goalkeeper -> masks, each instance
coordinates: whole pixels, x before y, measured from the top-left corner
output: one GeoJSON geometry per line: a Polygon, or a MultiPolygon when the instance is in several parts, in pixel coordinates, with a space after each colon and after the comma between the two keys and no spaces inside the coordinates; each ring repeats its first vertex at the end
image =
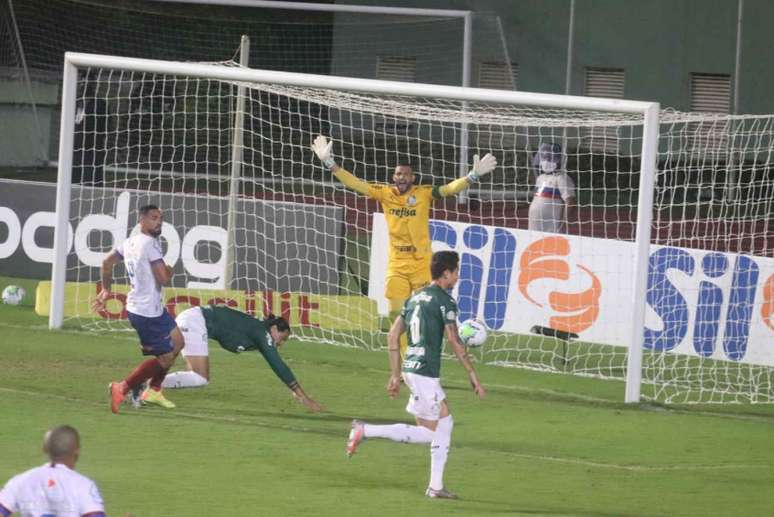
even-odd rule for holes
{"type": "MultiPolygon", "coordinates": [[[[414,172],[409,165],[397,164],[393,176],[393,185],[373,184],[358,179],[348,171],[338,166],[333,157],[332,148],[333,142],[321,135],[315,138],[311,148],[326,168],[347,187],[380,202],[387,222],[389,235],[389,255],[385,289],[385,296],[389,302],[390,320],[394,320],[411,293],[429,284],[431,280],[430,266],[432,254],[429,230],[430,206],[435,199],[456,195],[491,172],[497,165],[496,157],[488,153],[481,158],[474,156],[472,170],[466,175],[443,186],[416,186],[414,172]]],[[[400,342],[401,357],[405,356],[407,340],[404,334],[400,342]]]]}
{"type": "Polygon", "coordinates": [[[283,318],[270,315],[262,321],[245,313],[223,306],[210,305],[205,307],[192,307],[179,314],[175,321],[183,335],[185,343],[182,353],[187,362],[188,370],[167,374],[162,384],[163,388],[184,388],[206,386],[209,382],[208,338],[214,339],[226,350],[233,353],[255,350],[259,351],[278,378],[284,382],[291,391],[294,398],[313,412],[321,411],[322,407],[305,393],[290,369],[280,356],[278,350],[289,337],[290,329],[288,322],[283,318]]]}

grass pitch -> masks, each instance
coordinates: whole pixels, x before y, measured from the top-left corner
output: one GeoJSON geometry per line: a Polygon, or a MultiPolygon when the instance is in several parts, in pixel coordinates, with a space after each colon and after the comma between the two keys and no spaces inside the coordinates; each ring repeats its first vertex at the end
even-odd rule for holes
{"type": "Polygon", "coordinates": [[[475,399],[458,364],[447,360],[442,369],[455,424],[445,484],[460,495],[460,501],[427,500],[423,495],[429,472],[429,447],[372,440],[364,442],[356,455],[348,461],[343,450],[352,417],[374,422],[411,421],[404,411],[406,390],[397,401],[386,397],[387,359],[383,353],[291,341],[281,352],[307,391],[328,409],[324,414],[310,414],[296,402],[258,354],[232,355],[211,344],[212,383],[207,388],[166,392],[179,408],[172,410],[124,407],[119,415],[109,413],[106,383],[121,378],[141,360],[134,335],[127,333],[100,334],[74,331],[50,332],[29,307],[0,307],[0,410],[5,417],[0,432],[0,484],[16,473],[44,462],[40,447],[45,429],[65,422],[76,426],[82,434],[82,455],[77,469],[98,482],[110,516],[131,512],[138,517],[239,516],[488,515],[770,515],[774,504],[774,447],[774,406],[629,406],[622,404],[624,383],[479,365],[479,374],[489,394],[484,401],[475,399]]]}

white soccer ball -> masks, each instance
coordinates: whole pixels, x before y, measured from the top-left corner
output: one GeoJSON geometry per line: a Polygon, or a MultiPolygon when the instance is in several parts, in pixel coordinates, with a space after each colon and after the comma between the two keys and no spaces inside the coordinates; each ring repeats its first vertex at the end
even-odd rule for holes
{"type": "Polygon", "coordinates": [[[464,344],[470,347],[479,347],[483,345],[487,338],[488,332],[486,325],[477,319],[469,319],[461,324],[458,329],[458,333],[461,340],[464,344]]]}
{"type": "Polygon", "coordinates": [[[9,285],[5,287],[2,293],[2,303],[9,305],[19,305],[23,300],[26,294],[25,290],[21,287],[14,285],[9,285]]]}

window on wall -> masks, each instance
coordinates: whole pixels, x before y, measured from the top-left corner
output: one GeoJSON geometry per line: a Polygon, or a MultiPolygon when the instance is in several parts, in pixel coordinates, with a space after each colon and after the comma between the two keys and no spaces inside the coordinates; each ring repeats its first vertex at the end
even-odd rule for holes
{"type": "Polygon", "coordinates": [[[731,76],[728,74],[719,74],[691,73],[690,83],[691,95],[691,99],[690,110],[695,112],[730,113],[731,105],[731,76]]]}
{"type": "MultiPolygon", "coordinates": [[[[623,98],[625,89],[625,70],[615,68],[599,68],[587,67],[585,77],[585,95],[594,97],[615,98],[623,98]]],[[[584,130],[582,138],[584,145],[595,151],[613,154],[618,154],[620,147],[620,137],[618,133],[619,129],[615,127],[592,127],[584,130]]]]}
{"type": "MultiPolygon", "coordinates": [[[[724,74],[691,73],[690,80],[691,97],[690,102],[690,110],[696,112],[729,114],[731,110],[731,75],[724,74]]],[[[728,125],[715,122],[696,122],[688,125],[687,129],[692,141],[692,147],[693,151],[707,157],[726,155],[730,141],[729,132],[732,128],[728,125]]]]}
{"type": "Polygon", "coordinates": [[[479,68],[479,88],[514,90],[518,90],[519,67],[518,63],[510,62],[512,63],[503,62],[490,61],[480,63],[479,68]]]}
{"type": "Polygon", "coordinates": [[[377,62],[376,78],[382,80],[409,82],[415,82],[416,78],[416,57],[379,56],[377,62]]]}
{"type": "Polygon", "coordinates": [[[585,96],[612,98],[624,98],[625,73],[623,69],[600,68],[586,68],[585,87],[585,96]]]}

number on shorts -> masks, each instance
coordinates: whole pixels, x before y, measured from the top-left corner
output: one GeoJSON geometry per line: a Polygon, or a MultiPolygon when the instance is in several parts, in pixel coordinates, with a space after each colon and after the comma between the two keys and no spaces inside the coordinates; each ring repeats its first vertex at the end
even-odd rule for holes
{"type": "Polygon", "coordinates": [[[421,341],[420,314],[421,309],[420,305],[417,305],[414,310],[411,317],[409,327],[411,336],[411,340],[412,344],[417,344],[421,341]]]}

